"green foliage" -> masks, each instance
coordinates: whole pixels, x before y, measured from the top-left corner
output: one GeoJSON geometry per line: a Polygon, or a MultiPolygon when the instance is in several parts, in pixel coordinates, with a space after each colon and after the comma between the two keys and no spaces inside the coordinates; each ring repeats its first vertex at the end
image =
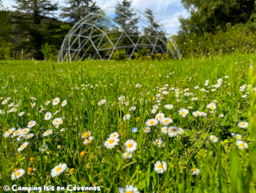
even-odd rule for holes
{"type": "Polygon", "coordinates": [[[113,53],[113,57],[112,58],[116,60],[124,60],[126,57],[126,50],[125,49],[122,49],[118,50],[113,53]]]}
{"type": "Polygon", "coordinates": [[[251,53],[255,52],[256,46],[256,33],[255,35],[256,27],[256,22],[249,22],[246,24],[238,24],[234,26],[227,25],[227,31],[217,31],[216,34],[208,33],[205,32],[203,35],[201,35],[194,33],[185,34],[185,33],[179,35],[174,37],[175,40],[180,50],[181,54],[185,57],[196,57],[213,55],[222,54],[228,54],[236,52],[243,53],[251,53]]]}
{"type": "Polygon", "coordinates": [[[46,61],[50,59],[50,55],[52,51],[51,46],[47,43],[43,44],[45,45],[41,45],[41,49],[39,50],[43,53],[44,57],[45,62],[46,61]]]}
{"type": "Polygon", "coordinates": [[[180,18],[181,26],[182,31],[186,33],[196,33],[201,35],[205,32],[214,33],[218,30],[226,30],[226,24],[229,23],[233,25],[241,23],[246,23],[250,19],[254,19],[252,18],[256,11],[255,5],[256,5],[254,0],[229,0],[225,1],[221,0],[203,0],[205,1],[199,0],[182,0],[182,2],[185,7],[190,13],[191,16],[188,18],[180,18]]]}

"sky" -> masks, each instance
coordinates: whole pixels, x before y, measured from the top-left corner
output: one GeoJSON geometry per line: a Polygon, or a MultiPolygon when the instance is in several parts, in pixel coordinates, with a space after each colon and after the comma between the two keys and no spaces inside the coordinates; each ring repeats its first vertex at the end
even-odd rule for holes
{"type": "MultiPolygon", "coordinates": [[[[184,8],[182,4],[181,5],[181,0],[147,0],[149,1],[143,0],[132,0],[132,7],[136,10],[141,11],[139,12],[144,12],[147,8],[153,10],[156,19],[160,21],[163,25],[166,31],[169,35],[173,35],[176,34],[179,29],[180,25],[178,18],[181,16],[187,18],[190,14],[184,8]]],[[[97,5],[102,9],[114,7],[122,0],[95,0],[97,5]]],[[[15,0],[2,0],[4,7],[8,7],[12,10],[13,10],[12,6],[15,5],[15,0]]],[[[50,0],[53,2],[58,2],[60,6],[61,6],[65,5],[65,0],[50,0]]]]}

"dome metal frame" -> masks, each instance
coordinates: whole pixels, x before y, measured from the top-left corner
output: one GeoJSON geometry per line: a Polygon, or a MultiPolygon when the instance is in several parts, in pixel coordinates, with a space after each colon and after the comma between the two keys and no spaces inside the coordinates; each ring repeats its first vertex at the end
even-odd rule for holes
{"type": "MultiPolygon", "coordinates": [[[[138,33],[128,32],[126,28],[124,29],[116,22],[114,20],[115,13],[118,13],[112,7],[107,9],[92,13],[86,16],[75,24],[65,37],[59,51],[58,62],[63,62],[67,60],[71,63],[73,61],[82,59],[86,56],[90,55],[92,59],[111,60],[115,51],[125,49],[126,53],[124,54],[131,60],[135,52],[140,52],[141,49],[146,48],[150,49],[151,54],[172,54],[174,59],[180,59],[180,53],[176,42],[171,38],[167,39],[167,34],[163,26],[160,22],[157,22],[159,30],[154,30],[154,36],[145,32],[146,28],[154,29],[154,27],[150,26],[145,14],[136,11],[136,17],[139,18],[138,29],[138,33]],[[125,39],[129,44],[122,45],[120,42],[125,39]],[[87,53],[90,49],[96,51],[93,53],[87,53]],[[168,44],[172,44],[173,50],[168,44]],[[120,35],[117,37],[112,38],[112,36],[120,35]]],[[[124,13],[118,12],[130,21],[134,21],[124,13]]]]}

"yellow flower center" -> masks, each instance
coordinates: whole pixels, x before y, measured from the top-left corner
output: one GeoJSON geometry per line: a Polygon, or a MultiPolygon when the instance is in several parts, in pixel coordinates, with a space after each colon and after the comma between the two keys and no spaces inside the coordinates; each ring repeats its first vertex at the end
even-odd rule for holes
{"type": "Polygon", "coordinates": [[[196,172],[196,169],[194,168],[191,169],[193,170],[191,171],[196,172]]]}
{"type": "Polygon", "coordinates": [[[148,122],[152,125],[153,123],[154,125],[154,121],[153,121],[148,122]]]}
{"type": "Polygon", "coordinates": [[[126,146],[129,148],[130,148],[134,145],[131,143],[130,143],[126,146]]]}
{"type": "Polygon", "coordinates": [[[18,132],[19,131],[15,131],[14,134],[16,135],[18,132]]]}
{"type": "Polygon", "coordinates": [[[49,116],[50,115],[45,116],[48,118],[49,116]]]}
{"type": "Polygon", "coordinates": [[[20,172],[16,172],[15,175],[16,177],[20,175],[21,173],[20,172]]]}
{"type": "Polygon", "coordinates": [[[47,131],[46,134],[47,134],[51,131],[47,131]]]}
{"type": "Polygon", "coordinates": [[[24,148],[25,145],[22,145],[21,148],[24,148]]]}
{"type": "Polygon", "coordinates": [[[128,191],[125,193],[134,193],[132,191],[128,191]]]}
{"type": "Polygon", "coordinates": [[[61,170],[62,168],[63,167],[60,167],[56,168],[56,170],[57,172],[61,170]]]}
{"type": "Polygon", "coordinates": [[[163,167],[162,164],[159,164],[158,167],[160,169],[164,168],[163,167]]]}
{"type": "Polygon", "coordinates": [[[26,136],[29,138],[32,136],[30,135],[26,136]]]}
{"type": "Polygon", "coordinates": [[[8,130],[7,134],[8,132],[8,134],[11,133],[11,130],[8,130]]]}
{"type": "Polygon", "coordinates": [[[182,115],[185,115],[185,112],[181,112],[182,115]]]}
{"type": "Polygon", "coordinates": [[[31,121],[30,125],[34,124],[32,123],[31,121]]]}
{"type": "Polygon", "coordinates": [[[214,136],[212,139],[213,140],[215,140],[214,136]]]}
{"type": "Polygon", "coordinates": [[[246,123],[241,123],[242,126],[246,125],[244,124],[246,123]]]}
{"type": "Polygon", "coordinates": [[[45,148],[46,147],[42,147],[43,151],[45,148]]]}
{"type": "Polygon", "coordinates": [[[82,135],[87,138],[88,136],[89,138],[89,134],[86,132],[82,135]]]}
{"type": "Polygon", "coordinates": [[[169,122],[168,119],[164,119],[166,120],[163,122],[168,123],[169,122]]]}
{"type": "Polygon", "coordinates": [[[113,137],[116,137],[115,133],[114,135],[113,133],[113,137]]]}
{"type": "Polygon", "coordinates": [[[244,147],[244,144],[242,143],[239,144],[240,147],[244,147]]]}
{"type": "Polygon", "coordinates": [[[23,133],[26,133],[27,131],[28,130],[23,130],[23,133]]]}
{"type": "Polygon", "coordinates": [[[130,154],[128,153],[126,154],[127,158],[130,154]]]}
{"type": "Polygon", "coordinates": [[[210,109],[214,108],[212,107],[214,106],[210,106],[210,109]]]}
{"type": "Polygon", "coordinates": [[[148,131],[148,129],[145,129],[145,131],[148,131]]]}
{"type": "Polygon", "coordinates": [[[109,141],[110,144],[114,143],[114,140],[112,139],[110,140],[109,141]]]}
{"type": "Polygon", "coordinates": [[[58,100],[53,101],[56,103],[57,101],[58,100]]]}

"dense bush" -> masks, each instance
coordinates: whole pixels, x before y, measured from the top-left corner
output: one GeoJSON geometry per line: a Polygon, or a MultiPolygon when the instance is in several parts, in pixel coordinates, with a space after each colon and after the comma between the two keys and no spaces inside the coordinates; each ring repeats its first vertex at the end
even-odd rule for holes
{"type": "Polygon", "coordinates": [[[229,54],[235,52],[244,53],[248,53],[255,52],[256,44],[256,22],[250,22],[246,24],[238,24],[234,26],[230,26],[230,24],[227,24],[227,31],[219,31],[215,34],[205,33],[202,37],[194,33],[190,33],[186,34],[179,31],[179,35],[174,37],[177,43],[181,53],[183,57],[191,57],[191,56],[195,57],[212,55],[223,54],[229,54]]]}

